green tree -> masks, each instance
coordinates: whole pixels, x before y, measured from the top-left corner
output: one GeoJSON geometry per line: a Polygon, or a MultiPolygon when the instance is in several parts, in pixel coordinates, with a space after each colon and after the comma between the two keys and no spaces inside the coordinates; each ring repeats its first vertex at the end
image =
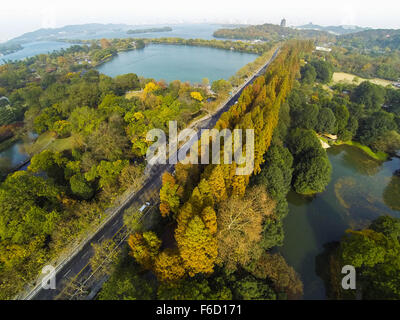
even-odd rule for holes
{"type": "Polygon", "coordinates": [[[321,108],[318,114],[317,120],[315,128],[318,132],[325,133],[335,133],[336,127],[336,118],[334,114],[330,108],[323,107],[325,108],[321,108]]]}
{"type": "Polygon", "coordinates": [[[60,190],[49,181],[41,177],[34,176],[24,171],[19,171],[8,176],[6,180],[0,185],[0,238],[3,240],[8,240],[14,243],[26,243],[41,235],[46,236],[51,234],[56,222],[60,216],[59,209],[59,200],[60,190]]]}
{"type": "Polygon", "coordinates": [[[316,72],[316,79],[322,83],[328,83],[331,81],[333,73],[333,69],[331,64],[325,61],[321,60],[315,60],[311,61],[311,64],[314,68],[316,72]]]}
{"type": "Polygon", "coordinates": [[[304,83],[308,84],[312,84],[316,81],[317,75],[317,73],[313,65],[309,63],[308,63],[302,67],[301,70],[301,79],[304,83]]]}
{"type": "Polygon", "coordinates": [[[90,185],[86,180],[82,174],[74,174],[70,179],[70,186],[72,193],[82,199],[87,200],[91,199],[93,195],[94,191],[90,185]]]}
{"type": "Polygon", "coordinates": [[[250,275],[240,280],[235,283],[235,298],[242,300],[276,300],[276,294],[272,288],[267,284],[265,280],[260,280],[250,275]]]}
{"type": "Polygon", "coordinates": [[[378,111],[382,106],[384,102],[385,98],[385,89],[382,87],[374,84],[368,81],[364,81],[355,89],[352,95],[352,100],[357,103],[364,105],[367,111],[371,112],[378,111]]]}

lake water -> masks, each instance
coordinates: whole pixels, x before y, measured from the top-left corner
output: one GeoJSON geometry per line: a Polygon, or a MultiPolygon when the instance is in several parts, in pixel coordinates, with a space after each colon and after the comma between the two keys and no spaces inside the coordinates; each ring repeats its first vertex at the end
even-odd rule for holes
{"type": "Polygon", "coordinates": [[[394,171],[400,168],[400,159],[396,158],[383,163],[379,163],[368,156],[362,151],[354,147],[346,146],[337,146],[327,150],[333,168],[332,179],[324,192],[311,197],[305,197],[292,192],[288,194],[289,208],[289,213],[284,221],[285,237],[284,246],[279,250],[300,275],[304,284],[304,299],[325,299],[325,289],[323,281],[316,273],[316,258],[324,249],[324,244],[334,241],[340,240],[347,228],[362,228],[368,226],[370,221],[383,214],[389,214],[400,218],[400,177],[393,176],[394,171]]]}
{"type": "MultiPolygon", "coordinates": [[[[173,37],[177,37],[187,39],[194,39],[198,38],[203,39],[215,39],[212,35],[214,31],[222,27],[222,25],[214,24],[179,24],[173,25],[167,24],[164,26],[170,26],[173,30],[169,32],[159,32],[135,34],[131,35],[126,33],[127,30],[120,29],[114,30],[109,30],[105,31],[100,28],[99,30],[85,33],[76,33],[72,35],[65,35],[61,34],[56,37],[72,40],[80,39],[81,40],[85,40],[107,38],[127,38],[131,37],[136,38],[150,38],[173,37]]],[[[22,44],[23,49],[14,53],[0,57],[0,64],[4,64],[4,60],[19,60],[39,54],[43,54],[64,48],[68,48],[71,44],[55,41],[35,41],[22,44]]],[[[140,29],[160,27],[160,25],[142,25],[130,27],[127,29],[140,29]]]]}
{"type": "Polygon", "coordinates": [[[127,34],[127,30],[122,28],[120,29],[104,31],[100,29],[97,31],[83,34],[79,34],[68,36],[63,36],[64,38],[71,39],[79,39],[86,40],[90,39],[113,38],[150,38],[173,37],[188,39],[194,39],[198,38],[207,40],[214,39],[213,32],[222,27],[222,25],[216,24],[206,24],[201,23],[197,24],[175,24],[131,26],[127,29],[137,29],[158,28],[168,26],[172,28],[172,31],[164,32],[139,33],[137,34],[127,34]]]}
{"type": "Polygon", "coordinates": [[[30,156],[24,152],[22,148],[22,147],[24,143],[23,141],[17,141],[11,146],[4,150],[0,152],[0,173],[8,172],[11,169],[16,167],[27,160],[30,156]]]}
{"type": "Polygon", "coordinates": [[[97,68],[98,71],[105,74],[113,77],[121,74],[130,73],[136,73],[137,75],[158,80],[163,79],[167,81],[177,80],[195,82],[201,82],[202,78],[207,78],[211,81],[219,79],[227,79],[234,74],[242,67],[255,59],[257,55],[213,48],[191,46],[160,44],[152,44],[147,46],[143,49],[123,52],[116,57],[97,68]]]}
{"type": "Polygon", "coordinates": [[[23,44],[23,49],[14,53],[6,55],[0,57],[0,64],[2,64],[6,61],[11,60],[19,60],[30,57],[40,54],[45,54],[50,53],[56,50],[66,49],[71,46],[71,44],[62,42],[54,41],[39,41],[33,42],[23,44]]]}

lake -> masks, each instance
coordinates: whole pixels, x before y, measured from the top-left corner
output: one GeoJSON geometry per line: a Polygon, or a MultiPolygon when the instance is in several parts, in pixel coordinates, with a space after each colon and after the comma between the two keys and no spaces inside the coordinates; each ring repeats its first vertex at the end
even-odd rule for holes
{"type": "Polygon", "coordinates": [[[124,52],[120,53],[110,61],[105,63],[97,68],[98,71],[112,77],[123,74],[132,73],[148,78],[153,78],[157,80],[163,79],[167,81],[177,80],[195,82],[200,82],[204,78],[208,78],[210,82],[219,79],[227,79],[243,66],[257,58],[256,54],[243,53],[220,49],[206,47],[162,44],[150,44],[143,49],[124,52]]]}
{"type": "MultiPolygon", "coordinates": [[[[171,37],[175,37],[187,39],[194,39],[198,38],[207,40],[214,39],[212,35],[214,31],[224,26],[215,24],[165,24],[165,26],[170,26],[173,30],[169,32],[158,32],[134,34],[127,34],[126,29],[106,30],[99,28],[98,30],[90,32],[77,32],[69,35],[59,34],[58,37],[60,38],[72,40],[85,40],[107,38],[150,38],[171,37]]],[[[56,41],[38,41],[34,40],[22,44],[23,49],[14,53],[0,57],[0,65],[4,63],[4,60],[19,60],[39,54],[44,54],[65,48],[68,48],[72,44],[56,41]]],[[[138,26],[129,26],[129,29],[140,29],[160,27],[160,25],[142,25],[138,26]]]]}
{"type": "Polygon", "coordinates": [[[400,168],[400,159],[396,158],[382,163],[375,161],[358,148],[344,145],[333,147],[327,150],[333,168],[331,181],[324,192],[311,197],[301,196],[293,192],[288,194],[289,213],[284,222],[285,236],[284,245],[279,250],[286,259],[289,265],[293,266],[300,275],[304,284],[304,299],[325,299],[325,289],[323,281],[316,273],[316,256],[324,250],[324,244],[339,240],[344,235],[344,231],[349,228],[359,229],[368,226],[370,221],[383,214],[388,214],[400,218],[400,203],[399,199],[400,177],[393,176],[394,171],[400,168]],[[397,209],[391,209],[388,204],[397,209]]]}
{"type": "Polygon", "coordinates": [[[0,57],[0,65],[4,63],[4,61],[12,60],[20,60],[40,54],[45,54],[50,53],[57,50],[65,49],[73,45],[68,43],[56,41],[39,41],[27,43],[22,45],[23,49],[11,54],[5,55],[0,57]]]}

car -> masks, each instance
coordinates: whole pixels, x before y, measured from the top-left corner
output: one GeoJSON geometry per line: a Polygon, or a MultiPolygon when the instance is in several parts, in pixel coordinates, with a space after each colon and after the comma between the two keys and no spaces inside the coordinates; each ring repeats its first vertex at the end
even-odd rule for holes
{"type": "Polygon", "coordinates": [[[139,212],[143,212],[149,205],[150,207],[150,202],[145,202],[145,204],[144,204],[139,208],[139,212]]]}

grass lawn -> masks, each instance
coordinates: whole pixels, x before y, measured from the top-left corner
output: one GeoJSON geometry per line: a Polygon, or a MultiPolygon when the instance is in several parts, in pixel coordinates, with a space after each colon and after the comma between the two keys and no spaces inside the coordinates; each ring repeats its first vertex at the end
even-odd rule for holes
{"type": "Polygon", "coordinates": [[[30,146],[28,152],[33,155],[39,153],[45,149],[50,150],[56,152],[60,152],[71,149],[76,145],[76,140],[72,137],[57,139],[55,132],[45,132],[39,136],[34,144],[30,146]]]}
{"type": "Polygon", "coordinates": [[[386,161],[388,157],[388,154],[384,153],[386,152],[379,151],[375,153],[367,146],[361,144],[361,143],[353,141],[345,141],[347,142],[342,142],[337,144],[344,144],[356,147],[362,150],[366,153],[371,157],[377,160],[382,161],[386,161]]]}
{"type": "Polygon", "coordinates": [[[383,86],[391,85],[392,81],[377,78],[371,79],[365,79],[352,74],[340,72],[334,72],[332,79],[333,83],[342,82],[340,81],[351,83],[358,84],[364,81],[369,81],[375,84],[383,86]]]}
{"type": "Polygon", "coordinates": [[[55,139],[47,148],[55,152],[61,152],[65,150],[69,150],[74,148],[76,146],[76,142],[74,138],[71,135],[71,137],[60,139],[55,139]]]}

